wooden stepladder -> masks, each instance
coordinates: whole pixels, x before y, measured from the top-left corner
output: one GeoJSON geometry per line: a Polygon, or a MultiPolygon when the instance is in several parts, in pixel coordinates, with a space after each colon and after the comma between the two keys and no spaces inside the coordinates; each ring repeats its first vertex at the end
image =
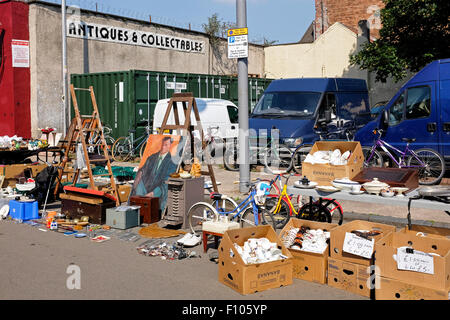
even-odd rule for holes
{"type": "Polygon", "coordinates": [[[160,134],[172,130],[180,130],[182,134],[187,133],[189,134],[192,152],[194,149],[194,138],[193,131],[198,130],[201,138],[203,155],[205,155],[207,164],[208,171],[201,171],[201,175],[210,176],[214,191],[218,192],[216,181],[209,153],[205,151],[204,134],[197,105],[192,93],[174,93],[172,97],[169,101],[168,106],[159,131],[160,134]],[[178,103],[181,103],[185,118],[184,124],[180,123],[178,108],[178,103]],[[167,124],[170,114],[173,109],[175,124],[167,124]],[[191,113],[194,113],[196,125],[191,124],[191,113]]]}
{"type": "Polygon", "coordinates": [[[65,174],[70,173],[74,173],[72,186],[75,186],[81,174],[82,167],[75,170],[67,171],[67,164],[76,157],[77,146],[81,144],[85,164],[87,169],[89,181],[89,189],[96,190],[94,177],[99,176],[109,177],[110,181],[110,187],[101,190],[114,196],[118,207],[120,203],[117,186],[113,174],[109,158],[108,147],[104,136],[93,87],[85,88],[75,88],[72,83],[70,86],[71,96],[75,113],[75,116],[69,129],[63,145],[64,156],[59,165],[59,177],[55,192],[57,192],[61,178],[65,174]],[[76,91],[89,91],[93,109],[92,115],[81,115],[79,109],[76,95],[76,91]],[[88,147],[100,147],[104,157],[99,159],[89,159],[88,147]],[[96,162],[102,163],[106,163],[108,173],[102,174],[93,174],[92,167],[96,162]],[[100,138],[100,144],[92,142],[100,138]]]}

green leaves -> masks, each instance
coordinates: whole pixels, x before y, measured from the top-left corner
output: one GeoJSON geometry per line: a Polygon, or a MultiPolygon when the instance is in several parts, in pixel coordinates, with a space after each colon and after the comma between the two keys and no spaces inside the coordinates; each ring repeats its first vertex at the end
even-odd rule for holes
{"type": "Polygon", "coordinates": [[[380,38],[363,46],[359,52],[350,56],[350,65],[357,65],[361,68],[376,73],[376,81],[386,82],[387,78],[392,77],[397,82],[404,78],[409,70],[416,73],[427,64],[437,59],[450,58],[450,52],[450,0],[383,0],[386,5],[381,11],[382,28],[380,32],[380,38]]]}

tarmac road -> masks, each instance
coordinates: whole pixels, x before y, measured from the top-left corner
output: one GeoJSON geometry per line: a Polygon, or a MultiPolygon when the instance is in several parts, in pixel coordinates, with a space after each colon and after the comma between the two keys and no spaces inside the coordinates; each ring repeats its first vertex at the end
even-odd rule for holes
{"type": "MultiPolygon", "coordinates": [[[[208,249],[207,254],[203,254],[202,245],[194,248],[202,257],[179,260],[163,260],[159,257],[148,257],[138,253],[136,247],[148,239],[143,238],[136,242],[129,242],[113,237],[108,241],[101,243],[95,243],[86,238],[77,238],[53,231],[42,232],[36,227],[4,220],[0,222],[0,251],[1,255],[0,266],[0,300],[33,299],[47,300],[110,299],[132,300],[139,299],[164,300],[248,300],[369,300],[367,298],[324,285],[295,279],[292,285],[243,296],[218,281],[218,266],[207,257],[214,249],[208,249]],[[75,283],[70,281],[79,270],[80,276],[80,288],[69,289],[75,283]],[[71,265],[77,265],[79,269],[72,269],[71,265]],[[69,278],[69,288],[66,284],[69,278]]],[[[179,237],[167,239],[174,242],[179,237]]]]}

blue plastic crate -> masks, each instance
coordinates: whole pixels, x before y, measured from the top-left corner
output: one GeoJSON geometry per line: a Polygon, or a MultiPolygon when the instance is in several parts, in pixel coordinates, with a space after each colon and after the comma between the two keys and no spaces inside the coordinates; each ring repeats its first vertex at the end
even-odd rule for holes
{"type": "Polygon", "coordinates": [[[38,207],[38,202],[36,201],[29,202],[23,201],[14,200],[10,200],[9,203],[9,214],[11,217],[13,219],[25,221],[28,220],[37,219],[39,218],[38,207]]]}

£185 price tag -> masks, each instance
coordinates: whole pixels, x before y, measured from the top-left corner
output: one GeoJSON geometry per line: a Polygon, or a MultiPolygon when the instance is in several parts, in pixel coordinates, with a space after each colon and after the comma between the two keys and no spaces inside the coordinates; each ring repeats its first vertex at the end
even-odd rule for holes
{"type": "Polygon", "coordinates": [[[434,263],[433,256],[429,254],[419,251],[414,250],[407,253],[407,248],[403,247],[397,249],[397,268],[400,270],[405,270],[418,272],[430,274],[434,274],[434,263]]]}
{"type": "Polygon", "coordinates": [[[372,256],[374,248],[374,239],[369,240],[364,238],[360,237],[353,233],[346,232],[343,247],[343,251],[352,254],[366,258],[370,259],[372,256]]]}

